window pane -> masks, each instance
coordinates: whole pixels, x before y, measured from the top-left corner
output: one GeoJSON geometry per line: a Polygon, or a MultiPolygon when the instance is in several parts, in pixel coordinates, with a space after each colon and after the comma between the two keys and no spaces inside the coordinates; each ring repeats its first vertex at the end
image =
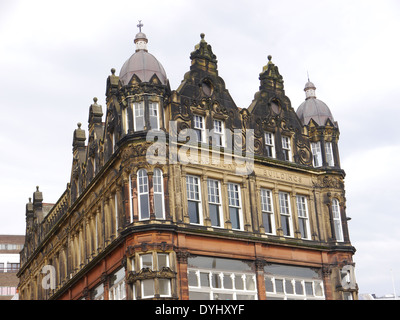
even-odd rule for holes
{"type": "Polygon", "coordinates": [[[154,194],[154,204],[155,214],[157,219],[162,219],[164,218],[163,205],[163,201],[164,199],[162,194],[154,194]]]}
{"type": "Polygon", "coordinates": [[[248,275],[246,277],[246,290],[255,290],[255,282],[253,277],[248,275]]]}
{"type": "Polygon", "coordinates": [[[299,295],[304,295],[303,285],[302,285],[301,281],[297,280],[295,282],[295,293],[299,295]]]}
{"type": "Polygon", "coordinates": [[[224,274],[223,277],[223,281],[224,285],[223,285],[225,289],[231,289],[233,288],[233,284],[232,279],[230,274],[224,274]]]}
{"type": "Polygon", "coordinates": [[[150,127],[151,129],[158,130],[159,128],[158,107],[158,103],[149,103],[149,111],[150,127]]]}
{"type": "Polygon", "coordinates": [[[305,287],[306,295],[310,295],[313,296],[314,294],[313,287],[313,283],[311,282],[305,282],[305,287]]]}
{"type": "Polygon", "coordinates": [[[232,229],[240,229],[239,209],[237,208],[230,207],[229,209],[230,214],[230,218],[232,225],[232,229]]]}
{"type": "Polygon", "coordinates": [[[220,277],[218,273],[212,273],[212,284],[213,288],[221,288],[221,286],[222,286],[220,277]]]}
{"type": "Polygon", "coordinates": [[[235,275],[235,288],[241,290],[245,289],[244,288],[243,280],[241,275],[235,275]]]}
{"type": "Polygon", "coordinates": [[[188,211],[190,222],[191,223],[199,224],[200,223],[199,216],[199,203],[197,202],[192,201],[188,201],[188,211]]]}
{"type": "Polygon", "coordinates": [[[143,280],[142,283],[142,288],[143,296],[145,297],[150,296],[154,296],[155,292],[154,287],[154,279],[150,279],[148,280],[143,280]]]}
{"type": "Polygon", "coordinates": [[[135,126],[135,131],[139,131],[144,130],[144,110],[143,103],[136,103],[134,104],[135,126]]]}
{"type": "Polygon", "coordinates": [[[140,219],[148,219],[149,217],[149,199],[148,194],[145,194],[140,196],[140,219]]]}
{"type": "Polygon", "coordinates": [[[195,286],[195,287],[199,286],[197,274],[195,271],[189,271],[188,274],[188,285],[191,286],[195,286]]]}
{"type": "Polygon", "coordinates": [[[160,270],[164,267],[169,267],[169,263],[168,254],[157,254],[158,262],[158,270],[160,270]]]}
{"type": "Polygon", "coordinates": [[[209,207],[211,223],[212,226],[217,226],[217,227],[221,226],[220,221],[219,210],[219,206],[214,204],[210,204],[209,207]]]}
{"type": "Polygon", "coordinates": [[[274,292],[273,283],[271,278],[270,277],[266,277],[265,280],[265,287],[267,292],[274,292]]]}
{"type": "Polygon", "coordinates": [[[189,299],[192,300],[210,300],[210,293],[196,292],[190,291],[189,294],[189,299]]]}
{"type": "Polygon", "coordinates": [[[148,268],[153,269],[152,258],[152,254],[145,254],[140,256],[141,260],[141,268],[148,268]]]}
{"type": "Polygon", "coordinates": [[[206,273],[200,272],[200,279],[201,287],[210,287],[209,274],[210,273],[206,273]]]}
{"type": "Polygon", "coordinates": [[[281,215],[281,223],[284,236],[290,236],[291,234],[290,230],[289,217],[287,216],[281,215]]]}
{"type": "Polygon", "coordinates": [[[168,279],[159,279],[159,294],[162,296],[170,296],[171,288],[170,290],[171,285],[171,281],[168,279]]]}
{"type": "Polygon", "coordinates": [[[231,294],[215,293],[214,294],[214,300],[233,300],[233,295],[231,294]]]}
{"type": "Polygon", "coordinates": [[[272,233],[272,215],[269,213],[263,213],[263,222],[264,228],[266,233],[272,233]]]}
{"type": "Polygon", "coordinates": [[[275,279],[276,292],[278,293],[282,293],[284,292],[283,287],[283,280],[281,279],[275,279]]]}
{"type": "Polygon", "coordinates": [[[285,290],[287,294],[293,294],[294,292],[293,284],[292,283],[290,279],[285,279],[285,290]]]}

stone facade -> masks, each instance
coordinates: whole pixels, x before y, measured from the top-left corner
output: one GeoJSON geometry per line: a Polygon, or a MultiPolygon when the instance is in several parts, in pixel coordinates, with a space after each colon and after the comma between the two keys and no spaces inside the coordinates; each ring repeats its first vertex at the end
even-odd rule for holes
{"type": "MultiPolygon", "coordinates": [[[[162,68],[144,81],[140,76],[150,71],[145,63],[133,70],[124,70],[124,74],[133,74],[128,83],[121,82],[114,68],[106,83],[106,114],[96,98],[89,108],[88,139],[80,123],[73,136],[73,157],[70,181],[65,191],[48,213],[44,209],[42,193],[37,189],[26,208],[26,241],[21,260],[19,292],[21,299],[335,299],[357,299],[358,290],[354,278],[353,248],[348,233],[344,184],[345,173],[340,167],[338,147],[339,129],[331,117],[324,123],[302,123],[284,92],[283,78],[271,57],[259,76],[260,86],[248,108],[237,108],[218,72],[216,57],[203,35],[190,56],[191,66],[178,88],[172,91],[162,68]]],[[[147,50],[147,38],[141,32],[137,51],[147,50]]]]}

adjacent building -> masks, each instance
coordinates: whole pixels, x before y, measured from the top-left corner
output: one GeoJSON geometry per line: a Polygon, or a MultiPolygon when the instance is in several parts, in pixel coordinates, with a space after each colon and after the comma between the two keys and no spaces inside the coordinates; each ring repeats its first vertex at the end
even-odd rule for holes
{"type": "Polygon", "coordinates": [[[295,110],[285,93],[283,78],[270,56],[259,74],[260,86],[256,88],[254,98],[246,109],[236,105],[218,72],[217,59],[203,33],[190,56],[190,67],[178,88],[172,91],[164,66],[147,50],[148,37],[140,30],[134,41],[137,48],[118,73],[113,68],[106,82],[106,105],[103,110],[96,97],[89,108],[87,132],[80,122],[73,134],[72,166],[70,180],[65,191],[48,213],[44,213],[43,196],[38,187],[26,208],[26,241],[21,256],[21,267],[18,273],[20,299],[98,300],[187,299],[242,300],[307,299],[330,300],[357,299],[358,288],[355,281],[353,257],[355,249],[350,242],[344,183],[345,173],[340,165],[339,146],[339,127],[327,105],[316,97],[316,86],[309,81],[304,87],[306,100],[295,110]]]}
{"type": "Polygon", "coordinates": [[[0,235],[0,300],[11,300],[17,293],[17,288],[19,281],[17,274],[20,267],[20,251],[22,250],[25,240],[23,235],[0,235]]]}

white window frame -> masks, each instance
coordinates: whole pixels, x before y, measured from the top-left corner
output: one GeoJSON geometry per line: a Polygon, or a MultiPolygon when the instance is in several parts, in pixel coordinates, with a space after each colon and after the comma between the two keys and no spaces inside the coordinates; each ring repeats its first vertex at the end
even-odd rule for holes
{"type": "Polygon", "coordinates": [[[332,198],[332,206],[331,204],[332,212],[332,216],[334,227],[334,235],[337,242],[342,242],[344,241],[343,230],[340,208],[340,204],[338,199],[334,198],[333,200],[332,198]]]}
{"type": "Polygon", "coordinates": [[[282,151],[285,159],[283,160],[288,161],[292,161],[291,141],[291,138],[287,136],[282,136],[282,151]],[[286,154],[287,152],[287,156],[286,158],[286,154]]]}
{"type": "Polygon", "coordinates": [[[242,207],[241,194],[241,189],[239,184],[235,183],[228,183],[227,187],[228,191],[229,216],[230,220],[232,224],[231,209],[231,208],[237,210],[238,218],[239,228],[235,228],[232,226],[233,231],[234,230],[244,230],[243,219],[242,207]],[[232,199],[231,195],[233,194],[237,194],[237,198],[235,195],[232,199]],[[235,190],[235,187],[237,187],[237,190],[235,190]]]}
{"type": "Polygon", "coordinates": [[[315,280],[306,278],[292,277],[279,276],[269,275],[264,275],[264,281],[268,278],[272,284],[272,291],[267,291],[267,285],[266,288],[266,293],[267,299],[272,297],[277,298],[284,300],[289,300],[287,299],[296,300],[325,300],[324,286],[322,280],[315,280]],[[276,281],[282,281],[283,291],[277,291],[276,281]],[[290,282],[293,288],[293,292],[287,292],[287,287],[286,282],[290,282]],[[303,293],[296,293],[296,282],[300,284],[303,293]],[[313,294],[307,294],[306,283],[311,285],[312,290],[313,294]],[[316,295],[317,291],[321,293],[321,295],[316,295]],[[315,289],[319,286],[318,290],[315,289]]]}
{"type": "Polygon", "coordinates": [[[225,135],[225,128],[224,121],[222,120],[214,119],[213,122],[213,145],[217,147],[224,147],[226,146],[225,135]]]}
{"type": "Polygon", "coordinates": [[[264,220],[264,216],[267,214],[270,222],[271,232],[267,232],[267,230],[264,232],[267,234],[276,234],[275,220],[273,202],[273,194],[271,190],[267,189],[261,188],[260,192],[261,204],[261,208],[263,225],[265,226],[264,220]]]}
{"type": "Polygon", "coordinates": [[[150,100],[149,105],[149,112],[150,126],[152,130],[160,130],[160,121],[159,116],[160,112],[159,107],[159,103],[157,102],[151,102],[150,100]],[[157,122],[157,124],[156,128],[151,127],[151,122],[152,124],[151,117],[156,118],[157,122]],[[154,114],[154,111],[156,111],[156,114],[154,114]]]}
{"type": "Polygon", "coordinates": [[[195,131],[200,133],[200,141],[197,142],[205,142],[205,120],[203,116],[198,115],[194,115],[193,120],[193,127],[195,131]]]}
{"type": "Polygon", "coordinates": [[[163,173],[161,169],[157,168],[153,170],[153,197],[154,207],[156,218],[161,220],[165,219],[165,214],[164,193],[164,186],[163,173]],[[157,216],[156,207],[157,209],[156,202],[156,196],[160,196],[161,200],[161,207],[162,213],[161,211],[161,216],[157,216]]]}
{"type": "Polygon", "coordinates": [[[133,104],[133,108],[134,126],[134,130],[135,132],[139,131],[143,131],[146,124],[145,121],[145,113],[144,102],[142,101],[140,102],[136,102],[133,104]],[[137,121],[139,117],[143,118],[143,128],[138,128],[137,121]]]}
{"type": "Polygon", "coordinates": [[[333,167],[334,165],[333,150],[332,146],[332,142],[325,142],[325,150],[326,162],[328,166],[333,167]]]}
{"type": "Polygon", "coordinates": [[[313,158],[313,166],[316,167],[320,167],[323,165],[322,158],[321,146],[321,142],[317,141],[319,142],[313,142],[311,143],[311,147],[313,158]]]}
{"type": "Polygon", "coordinates": [[[139,169],[137,173],[137,183],[138,205],[138,212],[139,220],[141,221],[150,219],[150,211],[149,190],[149,180],[147,172],[145,169],[139,169]],[[147,208],[148,212],[147,213],[148,217],[143,217],[143,214],[141,206],[142,204],[142,197],[140,196],[146,196],[147,200],[147,208]],[[141,176],[141,172],[142,173],[146,174],[143,176],[141,176]]]}
{"type": "Polygon", "coordinates": [[[275,147],[275,137],[273,133],[269,132],[265,132],[265,142],[266,150],[270,150],[269,149],[271,150],[266,152],[268,153],[272,153],[269,155],[266,156],[273,158],[276,158],[275,147]]]}
{"type": "Polygon", "coordinates": [[[188,203],[188,212],[189,218],[190,220],[189,207],[189,201],[194,202],[195,202],[197,206],[198,218],[198,223],[190,221],[190,224],[201,225],[203,225],[203,216],[202,205],[201,184],[201,179],[199,176],[187,175],[186,178],[187,199],[188,203]],[[193,189],[189,189],[192,187],[193,185],[193,189]],[[197,186],[197,192],[195,188],[196,188],[197,186]],[[193,183],[190,180],[192,179],[193,183]]]}
{"type": "Polygon", "coordinates": [[[282,231],[284,232],[282,221],[282,219],[287,219],[287,224],[289,228],[289,234],[290,235],[284,234],[285,237],[293,237],[293,225],[291,208],[290,199],[290,194],[286,192],[279,192],[278,195],[279,199],[280,217],[282,231]]]}
{"type": "Polygon", "coordinates": [[[299,223],[299,229],[302,235],[302,239],[307,239],[307,240],[311,239],[310,229],[310,225],[308,208],[307,197],[303,195],[296,195],[296,199],[297,215],[299,223]],[[303,233],[301,229],[302,227],[306,228],[303,230],[306,236],[304,237],[303,238],[303,233]],[[305,222],[302,224],[299,222],[301,221],[305,222]]]}
{"type": "Polygon", "coordinates": [[[218,213],[219,225],[213,225],[212,223],[211,216],[211,212],[209,208],[209,213],[212,226],[218,228],[222,228],[224,227],[223,214],[221,192],[221,185],[219,180],[212,179],[208,179],[207,182],[208,204],[210,209],[210,205],[215,205],[218,209],[218,213]]]}
{"type": "Polygon", "coordinates": [[[229,271],[216,269],[188,268],[188,276],[190,272],[194,273],[197,279],[197,286],[192,286],[188,284],[189,291],[193,292],[209,294],[209,300],[215,300],[216,296],[220,294],[227,294],[232,295],[232,300],[238,300],[238,295],[242,296],[246,296],[253,297],[255,301],[258,299],[257,290],[257,278],[255,272],[249,272],[229,271]],[[207,275],[209,286],[201,286],[200,274],[207,275]],[[225,288],[224,277],[225,275],[231,279],[232,288],[225,288]],[[241,279],[243,285],[243,289],[236,289],[236,279],[241,279]],[[214,287],[213,277],[218,277],[220,286],[218,287],[214,287]],[[248,285],[247,278],[253,283],[255,289],[249,289],[247,285],[248,285]]]}

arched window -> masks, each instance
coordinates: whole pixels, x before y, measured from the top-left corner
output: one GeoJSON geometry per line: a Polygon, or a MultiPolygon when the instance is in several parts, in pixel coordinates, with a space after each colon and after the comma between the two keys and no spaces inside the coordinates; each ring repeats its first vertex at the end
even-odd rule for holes
{"type": "Polygon", "coordinates": [[[164,202],[163,181],[163,174],[161,170],[157,168],[157,169],[154,170],[153,176],[154,200],[153,198],[154,203],[154,207],[156,219],[165,219],[164,210],[164,202]]]}
{"type": "Polygon", "coordinates": [[[337,199],[333,199],[332,202],[332,216],[333,220],[334,230],[336,241],[340,242],[344,241],[343,236],[343,230],[342,226],[340,209],[339,202],[337,199]]]}
{"type": "Polygon", "coordinates": [[[138,180],[138,198],[139,216],[139,220],[144,220],[149,219],[150,215],[149,210],[149,197],[148,178],[147,171],[144,169],[140,169],[137,174],[138,180]]]}

